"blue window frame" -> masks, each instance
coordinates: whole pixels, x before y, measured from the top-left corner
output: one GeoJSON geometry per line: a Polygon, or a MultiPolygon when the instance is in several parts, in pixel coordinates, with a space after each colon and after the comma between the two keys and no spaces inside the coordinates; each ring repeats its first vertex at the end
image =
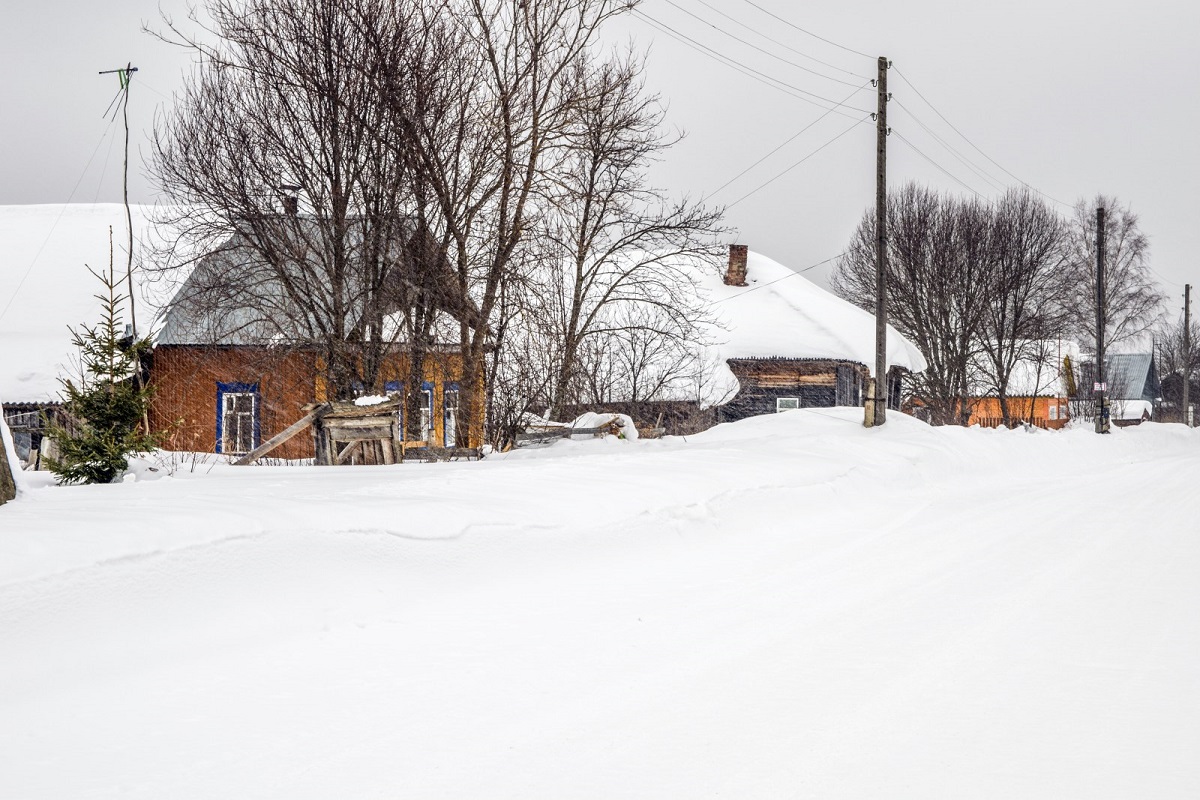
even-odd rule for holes
{"type": "Polygon", "coordinates": [[[259,445],[261,432],[260,428],[261,400],[258,383],[217,382],[216,399],[216,452],[231,454],[248,452],[259,445]]]}

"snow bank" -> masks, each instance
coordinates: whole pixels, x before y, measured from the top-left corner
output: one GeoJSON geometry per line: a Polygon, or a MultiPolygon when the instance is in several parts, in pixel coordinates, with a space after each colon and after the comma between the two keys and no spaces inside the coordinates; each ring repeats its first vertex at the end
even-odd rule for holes
{"type": "Polygon", "coordinates": [[[1,797],[166,797],[671,798],[1190,797],[1200,795],[1199,625],[1200,495],[1188,488],[1200,468],[1200,431],[1153,423],[1101,437],[1083,430],[1043,433],[935,428],[897,414],[882,429],[863,429],[860,409],[806,409],[723,425],[696,436],[627,442],[596,440],[467,463],[347,468],[213,468],[146,483],[28,489],[22,501],[0,508],[0,735],[1,797]]]}

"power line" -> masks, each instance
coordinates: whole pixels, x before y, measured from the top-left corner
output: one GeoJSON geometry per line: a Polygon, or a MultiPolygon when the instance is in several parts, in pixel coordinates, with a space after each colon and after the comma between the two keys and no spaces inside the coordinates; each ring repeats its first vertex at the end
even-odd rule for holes
{"type": "MultiPolygon", "coordinates": [[[[754,45],[683,7],[672,0],[666,0],[666,2],[704,24],[744,45],[759,50],[754,45]]],[[[788,65],[825,79],[849,86],[855,86],[856,84],[827,75],[765,50],[760,50],[763,54],[788,65]]]]}
{"type": "Polygon", "coordinates": [[[741,197],[726,206],[726,210],[735,206],[790,172],[841,138],[868,119],[869,114],[861,119],[857,120],[850,126],[784,170],[741,197]]]}
{"type": "MultiPolygon", "coordinates": [[[[835,109],[839,105],[836,101],[805,90],[750,67],[738,64],[731,59],[662,23],[638,9],[634,9],[634,14],[642,18],[658,30],[682,42],[715,60],[771,87],[802,101],[827,109],[832,105],[835,109]],[[808,98],[811,97],[831,105],[824,105],[808,98]]],[[[847,107],[860,113],[867,113],[864,109],[847,107]]]]}
{"type": "Polygon", "coordinates": [[[970,171],[985,182],[993,189],[1003,192],[1004,188],[1003,183],[974,162],[967,158],[935,132],[914,113],[896,98],[894,102],[903,110],[938,143],[953,155],[970,171]]]}
{"type": "Polygon", "coordinates": [[[749,289],[740,293],[714,301],[708,304],[710,306],[716,305],[724,302],[742,297],[757,290],[765,288],[787,279],[801,274],[836,260],[845,255],[845,251],[823,261],[813,264],[800,270],[793,271],[788,274],[776,279],[749,289]]]}
{"type": "Polygon", "coordinates": [[[875,60],[875,57],[854,49],[845,46],[812,32],[793,23],[788,20],[783,18],[764,8],[751,0],[745,0],[748,4],[790,27],[818,40],[839,48],[848,52],[875,60]]]}
{"type": "Polygon", "coordinates": [[[764,39],[804,58],[832,69],[860,79],[866,79],[865,77],[851,70],[847,70],[831,63],[817,58],[765,34],[753,27],[722,11],[704,0],[697,0],[703,5],[724,18],[764,39]]]}
{"type": "Polygon", "coordinates": [[[893,128],[892,132],[911,149],[928,162],[981,200],[986,198],[973,188],[923,152],[901,134],[893,128]]]}
{"type": "Polygon", "coordinates": [[[1064,207],[1072,208],[1072,206],[1045,193],[1021,179],[993,159],[973,142],[934,106],[906,76],[898,68],[893,67],[898,75],[929,107],[944,122],[968,144],[977,152],[1010,177],[1025,187],[1050,200],[1064,207]]]}
{"type": "MultiPolygon", "coordinates": [[[[786,140],[710,193],[710,197],[718,193],[736,181],[807,131],[835,110],[830,108],[823,114],[805,126],[786,140]]],[[[840,106],[850,99],[858,90],[846,96],[839,104],[840,106]]],[[[864,88],[870,82],[868,81],[859,88],[864,88]]]]}

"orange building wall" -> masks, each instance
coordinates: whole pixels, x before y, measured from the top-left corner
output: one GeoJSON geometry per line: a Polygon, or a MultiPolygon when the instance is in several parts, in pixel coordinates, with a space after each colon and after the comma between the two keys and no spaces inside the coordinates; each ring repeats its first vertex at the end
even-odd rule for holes
{"type": "MultiPolygon", "coordinates": [[[[165,448],[170,450],[216,452],[217,383],[258,384],[260,432],[258,442],[263,443],[303,416],[303,406],[324,399],[324,388],[318,378],[316,355],[303,352],[280,352],[270,347],[166,345],[155,348],[150,381],[154,392],[150,412],[151,429],[166,432],[165,448]]],[[[433,442],[440,446],[444,441],[444,385],[455,382],[461,374],[460,355],[438,353],[425,358],[425,380],[433,385],[433,442]]],[[[303,432],[270,453],[271,458],[311,458],[314,454],[312,435],[303,432]]],[[[408,360],[404,353],[389,358],[381,371],[381,382],[407,380],[408,360]]],[[[483,436],[472,435],[473,444],[483,436]]],[[[459,404],[467,401],[463,391],[459,404]]]]}
{"type": "MultiPolygon", "coordinates": [[[[1031,422],[1038,427],[1049,429],[1059,429],[1065,426],[1068,421],[1068,401],[1064,398],[1042,397],[1011,397],[1007,399],[1010,416],[1015,419],[1031,422]],[[1056,418],[1051,418],[1051,406],[1057,407],[1056,418]]],[[[992,397],[970,399],[971,415],[967,425],[980,425],[984,427],[1000,427],[1004,423],[999,399],[992,397]]]]}

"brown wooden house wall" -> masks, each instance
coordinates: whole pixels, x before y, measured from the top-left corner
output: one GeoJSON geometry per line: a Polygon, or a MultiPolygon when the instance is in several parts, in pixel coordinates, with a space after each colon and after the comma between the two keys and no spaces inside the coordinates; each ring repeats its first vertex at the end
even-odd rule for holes
{"type": "MultiPolygon", "coordinates": [[[[150,414],[151,428],[166,433],[166,449],[215,453],[217,447],[218,383],[258,384],[259,399],[259,443],[266,441],[303,416],[305,404],[326,400],[324,387],[318,375],[316,354],[310,352],[284,351],[260,346],[162,345],[155,348],[150,381],[154,391],[150,414]]],[[[433,385],[433,436],[436,443],[444,441],[444,392],[447,385],[457,382],[461,374],[461,357],[456,353],[434,353],[425,357],[425,380],[433,385]]],[[[287,459],[311,458],[314,454],[312,437],[303,435],[293,438],[271,453],[271,457],[287,459]]],[[[398,352],[386,360],[380,375],[381,385],[390,381],[404,382],[408,376],[408,357],[398,352]]],[[[471,438],[477,441],[483,437],[474,433],[471,438]]],[[[459,403],[466,402],[464,391],[459,403]]]]}

